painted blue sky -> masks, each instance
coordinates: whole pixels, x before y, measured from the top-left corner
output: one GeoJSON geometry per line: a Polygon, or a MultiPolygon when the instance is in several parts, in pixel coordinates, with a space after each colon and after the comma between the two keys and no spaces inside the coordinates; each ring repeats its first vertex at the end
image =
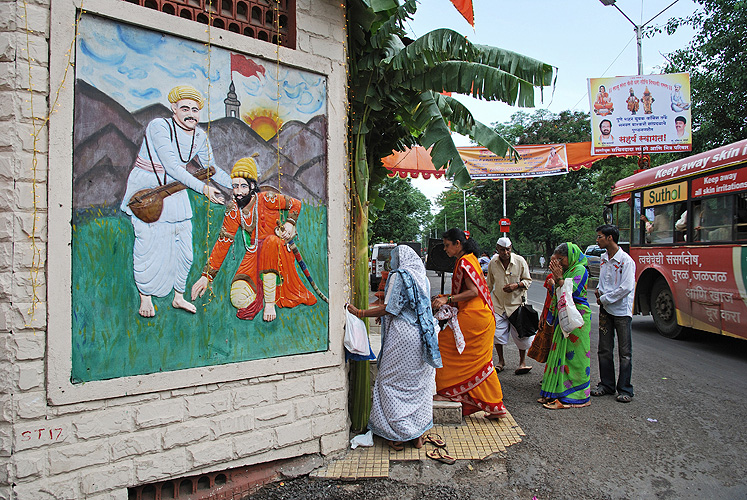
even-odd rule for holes
{"type": "MultiPolygon", "coordinates": [[[[168,105],[167,94],[176,85],[191,84],[210,99],[210,105],[203,108],[200,121],[225,117],[224,101],[231,81],[230,51],[212,46],[209,51],[207,45],[96,17],[84,15],[81,21],[76,54],[76,77],[84,80],[116,100],[128,110],[133,111],[155,103],[168,105]]],[[[283,121],[296,120],[306,122],[315,115],[326,114],[326,77],[281,66],[278,70],[274,62],[253,58],[254,62],[265,67],[265,75],[245,77],[234,71],[233,78],[243,114],[261,108],[276,112],[283,121]]]]}

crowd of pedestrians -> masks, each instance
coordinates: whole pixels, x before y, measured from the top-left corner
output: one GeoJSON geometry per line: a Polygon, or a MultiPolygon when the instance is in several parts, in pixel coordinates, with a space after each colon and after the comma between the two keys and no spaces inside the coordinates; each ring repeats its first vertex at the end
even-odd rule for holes
{"type": "Polygon", "coordinates": [[[525,304],[532,279],[527,261],[515,252],[508,237],[498,238],[493,258],[478,254],[477,243],[461,230],[454,227],[443,234],[444,252],[457,260],[452,275],[451,294],[432,296],[423,263],[410,247],[400,245],[392,253],[391,270],[384,291],[369,309],[360,309],[348,304],[348,311],[359,317],[373,317],[382,323],[382,346],[378,361],[379,371],[375,382],[369,429],[398,451],[409,441],[418,449],[429,443],[435,447],[427,453],[429,457],[449,464],[455,460],[447,454],[445,440],[431,432],[433,400],[460,401],[464,415],[481,412],[486,419],[499,419],[508,416],[498,375],[506,366],[503,348],[511,338],[519,349],[519,363],[514,373],[521,376],[533,370],[525,361],[528,355],[545,365],[538,402],[550,410],[587,407],[592,396],[616,395],[617,402],[628,403],[633,399],[631,330],[635,269],[635,262],[618,245],[619,232],[615,226],[603,225],[597,228],[597,245],[606,251],[601,257],[599,282],[595,290],[596,301],[599,306],[599,382],[594,389],[591,384],[591,310],[587,296],[588,274],[585,255],[574,242],[561,243],[554,251],[548,263],[549,273],[544,282],[547,293],[536,336],[521,335],[515,325],[514,312],[525,304]],[[581,317],[579,325],[569,329],[560,318],[573,307],[581,317]],[[614,343],[618,343],[619,372],[615,378],[614,343]],[[499,358],[493,365],[493,348],[499,358]],[[556,291],[561,289],[565,292],[561,299],[556,291]]]}

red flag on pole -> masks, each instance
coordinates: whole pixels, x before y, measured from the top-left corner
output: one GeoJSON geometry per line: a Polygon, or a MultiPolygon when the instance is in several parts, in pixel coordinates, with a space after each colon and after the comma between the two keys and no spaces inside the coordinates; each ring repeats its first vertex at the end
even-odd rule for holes
{"type": "Polygon", "coordinates": [[[263,66],[256,63],[252,60],[240,54],[232,54],[230,56],[231,68],[231,72],[235,71],[246,77],[249,77],[260,74],[265,75],[265,69],[263,66]]]}
{"type": "Polygon", "coordinates": [[[459,11],[472,27],[474,27],[474,16],[472,0],[451,0],[451,1],[458,11],[459,11]]]}

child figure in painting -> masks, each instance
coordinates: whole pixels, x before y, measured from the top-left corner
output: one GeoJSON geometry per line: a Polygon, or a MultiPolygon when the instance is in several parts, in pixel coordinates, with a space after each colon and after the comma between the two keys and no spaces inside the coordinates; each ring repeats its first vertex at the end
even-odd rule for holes
{"type": "Polygon", "coordinates": [[[148,223],[138,218],[128,205],[133,195],[142,190],[153,188],[176,181],[209,198],[212,203],[224,204],[224,200],[218,189],[191,175],[186,168],[187,163],[196,155],[204,167],[216,167],[212,180],[228,189],[232,184],[226,172],[216,166],[206,133],[197,126],[204,100],[200,92],[192,86],[182,85],[174,88],[169,92],[168,97],[173,114],[170,118],[158,118],[151,121],[146,128],[144,140],[128,178],[126,191],[120,208],[131,217],[135,235],[133,254],[134,279],[140,295],[139,315],[152,318],[156,314],[151,296],[164,297],[174,290],[172,306],[195,314],[196,307],[183,297],[187,278],[193,259],[192,232],[192,211],[187,191],[183,190],[167,196],[163,200],[163,209],[157,221],[148,223]]]}
{"type": "Polygon", "coordinates": [[[260,191],[258,184],[258,173],[254,157],[242,158],[235,163],[231,173],[233,200],[226,211],[219,235],[201,277],[192,287],[192,301],[203,295],[217,274],[238,233],[242,236],[241,246],[245,249],[245,253],[233,279],[230,292],[231,302],[238,309],[237,318],[251,320],[263,308],[263,319],[268,322],[276,319],[275,307],[293,307],[300,304],[313,305],[318,300],[302,283],[296,270],[294,256],[285,244],[296,235],[296,224],[302,204],[299,200],[270,191],[260,191]],[[288,211],[286,221],[281,224],[281,213],[284,209],[288,211]]]}

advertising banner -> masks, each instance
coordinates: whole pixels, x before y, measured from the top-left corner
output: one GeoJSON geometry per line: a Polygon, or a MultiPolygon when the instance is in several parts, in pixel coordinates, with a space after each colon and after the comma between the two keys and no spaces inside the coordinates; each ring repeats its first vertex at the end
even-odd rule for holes
{"type": "Polygon", "coordinates": [[[690,151],[692,147],[691,120],[691,99],[689,73],[597,78],[589,79],[592,143],[592,154],[598,155],[628,153],[656,153],[690,151]]]}
{"type": "Polygon", "coordinates": [[[745,167],[734,171],[718,173],[700,178],[692,180],[692,196],[696,197],[730,193],[747,189],[747,167],[745,167]]]}
{"type": "Polygon", "coordinates": [[[566,174],[568,170],[568,162],[565,144],[551,144],[547,145],[518,146],[514,147],[519,153],[521,158],[517,163],[508,158],[502,158],[485,148],[479,147],[460,147],[459,151],[472,180],[483,179],[520,178],[566,174]]]}

